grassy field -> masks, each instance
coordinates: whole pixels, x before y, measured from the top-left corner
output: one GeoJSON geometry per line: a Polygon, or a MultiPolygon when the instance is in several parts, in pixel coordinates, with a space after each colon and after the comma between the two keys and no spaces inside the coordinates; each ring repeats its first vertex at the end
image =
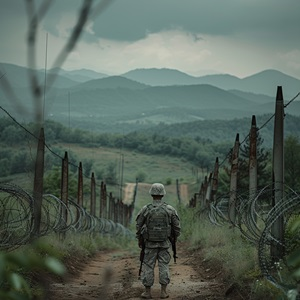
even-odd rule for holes
{"type": "MultiPolygon", "coordinates": [[[[115,197],[119,198],[121,193],[120,184],[122,181],[123,191],[128,183],[135,183],[137,177],[143,177],[139,185],[138,189],[136,207],[137,209],[150,200],[148,192],[150,184],[154,182],[162,182],[166,187],[167,193],[165,200],[171,204],[176,204],[177,199],[176,180],[182,185],[188,185],[188,193],[183,200],[186,204],[195,192],[198,192],[200,185],[205,175],[200,168],[183,159],[174,157],[155,155],[157,156],[143,154],[133,151],[129,151],[111,148],[97,147],[83,147],[79,145],[69,144],[56,144],[55,147],[59,149],[61,153],[68,152],[69,161],[78,166],[81,161],[85,170],[85,162],[92,161],[91,173],[93,171],[96,179],[96,185],[100,186],[101,181],[104,180],[99,174],[103,170],[107,169],[109,165],[114,165],[117,179],[117,185],[111,185],[107,184],[107,191],[112,193],[115,197]],[[198,168],[198,172],[193,171],[198,168]],[[122,165],[123,167],[123,175],[122,172],[122,165]]],[[[0,178],[0,182],[9,182],[19,186],[29,192],[31,192],[33,188],[34,172],[28,170],[27,173],[20,174],[3,178],[0,178]]],[[[84,183],[89,189],[90,185],[90,174],[84,174],[84,183]]],[[[87,194],[85,203],[89,203],[89,197],[87,194]]],[[[47,154],[54,155],[46,149],[46,158],[47,154]]],[[[58,164],[60,164],[59,157],[55,157],[58,164]]],[[[32,152],[32,158],[34,159],[36,153],[32,152]]],[[[97,188],[96,194],[101,191],[97,188]]],[[[47,158],[45,162],[47,165],[47,158]]]]}
{"type": "MultiPolygon", "coordinates": [[[[201,182],[205,174],[199,171],[197,176],[193,170],[197,167],[192,164],[180,158],[176,158],[168,156],[158,156],[148,155],[130,151],[123,150],[122,152],[118,149],[98,147],[90,148],[85,148],[75,145],[71,145],[70,150],[77,158],[82,158],[82,160],[92,160],[93,162],[92,170],[97,178],[97,170],[102,170],[107,168],[109,164],[114,164],[116,168],[118,182],[121,183],[122,158],[123,156],[123,187],[128,183],[135,183],[140,174],[143,174],[144,179],[142,183],[152,184],[154,182],[162,182],[166,187],[167,191],[166,200],[170,200],[172,203],[172,198],[177,198],[176,189],[176,180],[178,180],[180,184],[187,184],[189,187],[189,197],[192,197],[193,193],[200,188],[199,181],[201,182]]],[[[142,204],[144,201],[142,196],[149,197],[148,190],[145,192],[145,187],[140,186],[138,192],[142,204]]],[[[107,185],[107,189],[115,195],[119,196],[119,186],[113,186],[107,185]]],[[[101,179],[96,179],[100,185],[101,179]]],[[[65,145],[66,148],[70,146],[65,145]]]]}

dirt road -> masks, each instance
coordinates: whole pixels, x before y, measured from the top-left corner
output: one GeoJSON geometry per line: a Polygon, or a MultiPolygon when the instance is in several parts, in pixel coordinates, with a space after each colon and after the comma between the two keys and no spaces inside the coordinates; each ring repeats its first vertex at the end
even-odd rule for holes
{"type": "MultiPolygon", "coordinates": [[[[67,299],[90,300],[99,299],[103,300],[120,299],[120,300],[129,299],[133,300],[140,299],[140,295],[143,291],[143,287],[140,280],[138,279],[139,259],[138,255],[133,255],[126,251],[101,252],[80,270],[81,271],[64,282],[60,283],[51,284],[50,289],[51,299],[67,299]]],[[[185,245],[181,244],[178,248],[178,255],[177,264],[171,263],[170,267],[171,277],[171,282],[168,287],[169,299],[200,299],[215,300],[225,299],[225,295],[227,288],[223,280],[221,271],[215,267],[212,268],[209,262],[204,261],[199,253],[188,251],[185,245]]],[[[152,295],[153,299],[159,299],[160,293],[160,287],[156,273],[155,283],[152,289],[152,295]]],[[[232,294],[227,299],[244,299],[232,294]]],[[[74,269],[79,266],[73,266],[74,269]]]]}

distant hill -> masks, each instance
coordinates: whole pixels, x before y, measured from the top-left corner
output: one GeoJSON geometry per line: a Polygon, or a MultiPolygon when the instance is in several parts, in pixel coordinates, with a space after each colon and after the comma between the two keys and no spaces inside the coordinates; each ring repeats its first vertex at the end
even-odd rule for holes
{"type": "Polygon", "coordinates": [[[282,86],[284,95],[288,98],[295,96],[300,90],[300,80],[275,70],[266,70],[242,79],[228,74],[217,74],[198,77],[194,77],[178,71],[170,69],[136,69],[121,75],[127,78],[138,81],[142,83],[154,86],[179,85],[202,84],[208,84],[227,90],[238,90],[258,94],[262,94],[275,97],[276,95],[277,86],[282,86]]]}
{"type": "Polygon", "coordinates": [[[183,85],[200,84],[197,78],[177,70],[168,69],[164,68],[160,69],[154,68],[148,69],[136,69],[120,75],[129,79],[143,83],[147,85],[154,86],[162,86],[179,85],[183,85]]]}
{"type": "MultiPolygon", "coordinates": [[[[10,84],[14,88],[29,88],[31,83],[29,80],[29,73],[27,68],[18,66],[12,64],[0,63],[0,74],[4,74],[5,78],[10,84]]],[[[78,82],[70,79],[65,76],[63,76],[58,73],[53,85],[54,88],[69,88],[78,84],[78,82]]],[[[36,70],[37,77],[39,82],[42,87],[45,81],[45,70],[36,70]]],[[[46,74],[50,75],[50,70],[46,74]]]]}
{"type": "MultiPolygon", "coordinates": [[[[71,80],[72,75],[82,76],[81,80],[90,76],[103,76],[99,73],[87,70],[70,71],[60,70],[54,70],[57,75],[55,83],[43,99],[45,117],[67,124],[70,120],[72,126],[104,132],[128,132],[153,127],[159,124],[179,124],[199,120],[203,121],[214,120],[233,120],[237,118],[250,117],[254,115],[273,114],[275,109],[275,95],[278,82],[282,82],[295,88],[299,88],[299,80],[276,71],[268,70],[243,79],[228,75],[210,75],[197,78],[175,70],[163,69],[140,70],[127,73],[132,79],[120,76],[111,76],[93,79],[84,82],[71,80]],[[158,79],[166,85],[155,86],[141,82],[148,77],[152,84],[158,79]],[[264,89],[272,86],[276,85],[274,95],[268,95],[264,89]],[[255,92],[246,90],[252,85],[256,87],[255,92]],[[200,80],[207,83],[195,83],[200,80]]],[[[19,112],[17,98],[31,112],[35,110],[26,68],[8,64],[0,64],[0,69],[11,86],[14,95],[7,95],[2,85],[5,80],[0,80],[0,104],[15,116],[24,119],[29,119],[33,116],[26,111],[19,112]]],[[[286,112],[295,116],[300,116],[300,101],[296,100],[286,108],[286,112]]],[[[37,71],[41,85],[44,81],[44,71],[37,71]]],[[[291,99],[286,97],[285,88],[283,89],[286,102],[291,99]]]]}
{"type": "Polygon", "coordinates": [[[119,76],[112,76],[104,78],[91,80],[81,84],[74,87],[74,90],[87,89],[114,89],[123,88],[136,90],[140,89],[144,89],[148,86],[139,82],[135,81],[119,76]]]}
{"type": "MultiPolygon", "coordinates": [[[[68,71],[61,69],[59,70],[59,74],[73,81],[80,82],[82,83],[90,80],[103,78],[108,77],[109,77],[109,75],[97,72],[91,70],[85,69],[76,70],[68,71]]],[[[49,70],[50,72],[54,70],[49,70]]]]}

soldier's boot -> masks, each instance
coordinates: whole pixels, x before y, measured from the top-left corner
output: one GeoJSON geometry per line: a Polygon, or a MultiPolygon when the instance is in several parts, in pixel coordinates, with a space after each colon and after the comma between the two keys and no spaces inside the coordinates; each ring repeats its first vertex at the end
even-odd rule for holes
{"type": "Polygon", "coordinates": [[[151,292],[151,287],[145,287],[145,291],[141,294],[141,298],[146,299],[152,299],[151,292]]]}
{"type": "Polygon", "coordinates": [[[165,299],[169,297],[169,296],[166,291],[167,285],[161,285],[161,293],[160,297],[161,299],[165,299]]]}

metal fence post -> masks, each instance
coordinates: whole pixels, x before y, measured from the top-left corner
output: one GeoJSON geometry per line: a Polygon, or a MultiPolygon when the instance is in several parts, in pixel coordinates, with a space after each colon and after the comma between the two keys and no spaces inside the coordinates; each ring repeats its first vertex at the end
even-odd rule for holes
{"type": "MultiPolygon", "coordinates": [[[[282,87],[278,85],[277,90],[275,112],[274,130],[273,151],[273,172],[272,180],[273,184],[272,207],[273,207],[283,200],[284,196],[284,108],[282,87]]],[[[272,227],[271,232],[275,240],[271,244],[271,255],[274,260],[277,260],[283,257],[284,253],[283,243],[284,241],[284,224],[283,215],[282,217],[277,218],[272,227]]]]}
{"type": "MultiPolygon", "coordinates": [[[[61,186],[61,199],[65,206],[62,206],[61,211],[61,216],[63,224],[66,228],[67,224],[68,213],[67,209],[68,205],[68,160],[68,154],[69,153],[65,152],[65,155],[62,161],[62,167],[61,186]]],[[[63,236],[64,238],[64,233],[63,236]]]]}
{"type": "Polygon", "coordinates": [[[38,236],[40,231],[41,213],[42,201],[43,193],[43,189],[44,167],[44,157],[45,141],[44,130],[45,129],[41,128],[38,142],[36,159],[35,164],[34,186],[33,191],[34,206],[33,209],[34,220],[33,227],[33,235],[38,236]]]}

